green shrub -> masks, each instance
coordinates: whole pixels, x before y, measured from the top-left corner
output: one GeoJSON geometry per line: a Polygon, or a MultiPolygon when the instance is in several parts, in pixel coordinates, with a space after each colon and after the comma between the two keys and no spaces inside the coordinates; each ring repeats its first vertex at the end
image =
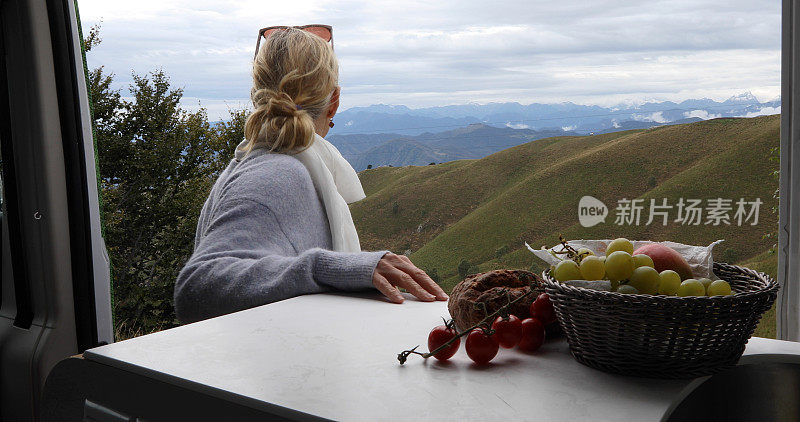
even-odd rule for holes
{"type": "Polygon", "coordinates": [[[737,253],[735,249],[731,248],[727,248],[722,254],[720,258],[722,262],[731,263],[736,263],[739,259],[738,253],[737,253]]]}
{"type": "Polygon", "coordinates": [[[470,274],[471,267],[472,268],[473,268],[472,264],[467,260],[466,259],[462,259],[457,268],[459,276],[463,279],[468,275],[470,274]]]}

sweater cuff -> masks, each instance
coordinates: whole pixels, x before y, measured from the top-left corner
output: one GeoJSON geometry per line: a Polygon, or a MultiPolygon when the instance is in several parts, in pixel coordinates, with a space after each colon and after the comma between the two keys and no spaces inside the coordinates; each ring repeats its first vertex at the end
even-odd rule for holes
{"type": "Polygon", "coordinates": [[[343,290],[355,290],[375,287],[372,282],[372,276],[378,262],[388,251],[366,252],[358,252],[354,253],[323,250],[316,261],[314,272],[318,282],[331,287],[343,290]]]}

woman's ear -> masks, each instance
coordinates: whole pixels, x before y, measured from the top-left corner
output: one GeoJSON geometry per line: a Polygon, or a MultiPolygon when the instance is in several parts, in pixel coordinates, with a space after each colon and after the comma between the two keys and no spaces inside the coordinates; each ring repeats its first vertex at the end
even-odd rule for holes
{"type": "Polygon", "coordinates": [[[329,119],[333,118],[337,111],[339,106],[340,91],[340,87],[338,85],[334,91],[331,97],[330,103],[326,117],[329,119]]]}

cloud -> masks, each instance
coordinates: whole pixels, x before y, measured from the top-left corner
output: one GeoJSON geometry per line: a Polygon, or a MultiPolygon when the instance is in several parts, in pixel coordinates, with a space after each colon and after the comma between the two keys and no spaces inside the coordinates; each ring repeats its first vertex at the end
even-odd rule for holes
{"type": "Polygon", "coordinates": [[[666,123],[669,121],[663,116],[663,112],[659,111],[660,112],[654,112],[648,115],[636,114],[632,115],[633,119],[639,121],[649,122],[662,123],[666,123]]]}
{"type": "Polygon", "coordinates": [[[578,127],[574,125],[570,126],[565,126],[561,128],[562,130],[562,131],[566,132],[575,130],[578,127]]]}
{"type": "Polygon", "coordinates": [[[529,127],[529,125],[521,123],[514,123],[508,122],[507,121],[506,126],[513,129],[528,129],[529,127]]]}
{"type": "Polygon", "coordinates": [[[688,112],[684,112],[684,118],[700,118],[706,120],[720,117],[720,114],[716,114],[710,113],[705,110],[693,110],[688,112]]]}
{"type": "Polygon", "coordinates": [[[754,117],[768,115],[781,114],[781,106],[776,107],[764,107],[757,111],[753,112],[749,112],[743,115],[736,117],[754,117]]]}
{"type": "Polygon", "coordinates": [[[288,2],[186,0],[123,2],[99,0],[80,0],[80,10],[85,30],[102,18],[102,44],[87,56],[91,67],[102,65],[116,76],[116,87],[125,88],[131,81],[130,74],[163,69],[175,85],[210,108],[224,114],[223,101],[238,101],[246,104],[251,83],[250,68],[258,28],[275,24],[299,24],[321,22],[333,25],[335,50],[340,61],[342,108],[380,103],[421,106],[512,101],[523,103],[569,101],[604,105],[705,97],[721,100],[746,90],[763,99],[780,95],[780,3],[757,0],[739,0],[722,3],[710,0],[649,1],[644,4],[618,0],[596,2],[498,1],[407,1],[299,0],[288,2]]]}

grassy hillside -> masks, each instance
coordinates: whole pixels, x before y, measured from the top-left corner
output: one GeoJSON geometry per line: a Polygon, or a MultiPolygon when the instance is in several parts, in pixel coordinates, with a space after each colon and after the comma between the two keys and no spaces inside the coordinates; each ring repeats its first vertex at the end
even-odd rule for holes
{"type": "MultiPolygon", "coordinates": [[[[778,259],[777,253],[773,251],[768,251],[740,263],[740,265],[765,273],[776,279],[777,279],[778,259]]],[[[770,338],[776,338],[776,320],[775,305],[764,314],[754,334],[756,336],[770,338]]]]}
{"type": "MultiPolygon", "coordinates": [[[[761,236],[778,225],[776,217],[771,211],[776,202],[772,195],[778,183],[770,174],[778,165],[770,159],[771,150],[779,144],[779,115],[753,118],[726,118],[679,125],[590,136],[576,136],[541,139],[499,152],[479,160],[461,160],[433,166],[372,169],[359,173],[368,198],[353,205],[352,210],[364,249],[388,248],[398,253],[408,253],[417,265],[427,270],[436,269],[446,290],[459,281],[457,266],[465,258],[482,270],[497,268],[540,268],[530,253],[523,248],[525,240],[534,246],[552,245],[562,233],[567,239],[628,237],[634,239],[669,240],[693,244],[707,244],[718,239],[726,240],[714,253],[736,263],[757,260],[772,244],[761,236]],[[647,225],[650,199],[666,199],[674,206],[681,197],[706,200],[716,198],[762,200],[758,225],[711,225],[683,226],[677,223],[647,225]],[[577,216],[578,201],[585,194],[602,200],[610,208],[607,221],[591,228],[580,227],[577,216]],[[614,225],[616,201],[642,197],[645,201],[640,226],[614,225]],[[498,258],[498,250],[509,250],[498,258]]],[[[669,218],[676,219],[677,211],[673,208],[669,218]]]]}

